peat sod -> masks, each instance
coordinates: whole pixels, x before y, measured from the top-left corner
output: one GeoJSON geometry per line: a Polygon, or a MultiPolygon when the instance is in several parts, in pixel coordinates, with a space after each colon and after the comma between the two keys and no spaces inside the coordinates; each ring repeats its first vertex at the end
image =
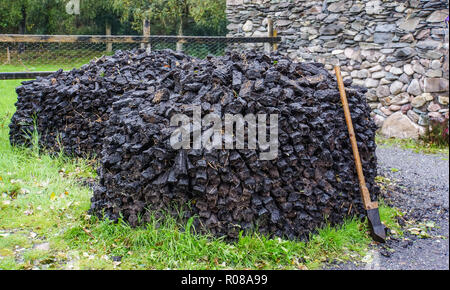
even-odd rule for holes
{"type": "MultiPolygon", "coordinates": [[[[327,221],[335,225],[350,215],[364,216],[350,143],[335,78],[319,63],[296,63],[278,54],[266,55],[254,51],[232,52],[220,57],[193,58],[181,53],[165,50],[148,53],[142,50],[129,51],[117,51],[114,56],[100,58],[81,68],[66,72],[60,71],[48,77],[25,82],[17,90],[18,96],[17,109],[10,126],[10,139],[12,144],[30,144],[30,135],[36,128],[39,133],[40,145],[51,150],[62,150],[71,155],[82,156],[96,154],[99,159],[99,182],[94,191],[91,212],[116,220],[121,216],[134,227],[149,220],[152,214],[167,212],[178,215],[177,208],[184,207],[185,218],[195,216],[194,225],[198,231],[234,238],[242,231],[257,229],[261,233],[292,238],[306,238],[308,234],[327,221]],[[193,105],[201,106],[202,116],[213,112],[223,118],[225,114],[278,114],[278,157],[273,160],[259,160],[260,149],[207,150],[203,149],[173,149],[169,141],[171,134],[179,127],[170,126],[170,119],[175,114],[182,113],[192,117],[193,105]]],[[[370,111],[364,96],[366,89],[346,83],[348,99],[369,190],[375,199],[378,193],[374,180],[376,175],[375,136],[376,127],[369,115],[370,111]]]]}

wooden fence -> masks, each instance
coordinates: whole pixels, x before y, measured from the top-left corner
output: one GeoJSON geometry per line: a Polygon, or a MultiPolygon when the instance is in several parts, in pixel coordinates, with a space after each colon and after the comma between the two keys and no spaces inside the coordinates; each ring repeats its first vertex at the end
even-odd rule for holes
{"type": "Polygon", "coordinates": [[[123,49],[144,48],[148,50],[169,48],[184,51],[188,54],[202,58],[209,54],[221,55],[228,49],[260,48],[267,52],[276,49],[281,38],[276,36],[276,31],[270,30],[272,36],[262,37],[235,37],[213,36],[140,36],[82,35],[40,35],[0,34],[0,79],[32,78],[49,74],[52,72],[34,72],[33,66],[46,66],[53,64],[52,71],[61,68],[70,69],[63,64],[78,66],[86,63],[91,59],[105,55],[112,54],[114,50],[123,49]]]}

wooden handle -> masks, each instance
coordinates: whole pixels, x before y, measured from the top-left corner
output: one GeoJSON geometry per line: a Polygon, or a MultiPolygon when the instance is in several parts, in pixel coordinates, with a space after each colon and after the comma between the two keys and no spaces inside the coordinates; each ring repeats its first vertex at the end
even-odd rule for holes
{"type": "Polygon", "coordinates": [[[343,106],[345,118],[348,129],[349,135],[354,157],[356,169],[359,181],[359,185],[362,198],[364,206],[366,210],[376,208],[379,206],[376,202],[371,202],[370,195],[366,185],[359,153],[358,149],[352,121],[351,117],[348,103],[345,91],[344,85],[339,66],[334,67],[340,93],[341,101],[343,106]]]}

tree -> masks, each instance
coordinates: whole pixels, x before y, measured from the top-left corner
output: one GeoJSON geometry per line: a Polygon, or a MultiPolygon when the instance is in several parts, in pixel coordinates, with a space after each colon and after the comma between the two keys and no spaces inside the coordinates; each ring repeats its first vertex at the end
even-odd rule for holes
{"type": "Polygon", "coordinates": [[[65,1],[61,0],[0,0],[0,31],[10,33],[36,33],[47,34],[64,29],[68,24],[69,15],[65,14],[65,1]]]}
{"type": "MultiPolygon", "coordinates": [[[[227,32],[226,25],[227,27],[226,6],[226,1],[222,0],[210,1],[205,5],[203,0],[190,0],[191,4],[190,11],[193,18],[196,24],[208,33],[212,33],[216,35],[225,35],[227,32]]],[[[195,34],[202,34],[201,32],[195,34]]]]}
{"type": "Polygon", "coordinates": [[[17,33],[21,30],[24,34],[26,30],[26,16],[27,8],[34,2],[30,0],[15,0],[17,1],[0,0],[0,27],[2,31],[9,32],[13,32],[17,33]]]}
{"type": "Polygon", "coordinates": [[[69,0],[0,0],[0,33],[22,33],[45,34],[104,34],[106,22],[112,24],[116,32],[130,32],[128,23],[124,22],[120,22],[121,15],[118,15],[116,10],[112,6],[112,0],[81,0],[81,10],[79,15],[71,15],[66,12],[66,6],[69,0]]]}
{"type": "Polygon", "coordinates": [[[120,11],[113,8],[113,0],[82,0],[81,4],[81,8],[80,15],[77,16],[79,24],[81,23],[88,28],[92,32],[88,34],[105,34],[105,28],[108,24],[112,26],[113,30],[117,33],[126,32],[130,32],[129,29],[125,29],[130,25],[126,22],[121,23],[120,18],[121,18],[120,11]]]}
{"type": "Polygon", "coordinates": [[[150,21],[154,32],[166,34],[183,34],[190,30],[208,30],[215,34],[225,34],[226,18],[225,12],[226,6],[225,0],[113,0],[113,6],[122,16],[122,21],[131,21],[135,30],[142,31],[142,23],[145,18],[150,21]]]}
{"type": "Polygon", "coordinates": [[[225,0],[81,0],[80,15],[70,15],[66,13],[66,6],[69,0],[0,0],[0,33],[63,34],[105,34],[105,24],[110,23],[115,34],[127,34],[142,33],[142,24],[144,19],[150,20],[153,34],[220,35],[226,34],[226,17],[225,13],[226,5],[225,0]]]}

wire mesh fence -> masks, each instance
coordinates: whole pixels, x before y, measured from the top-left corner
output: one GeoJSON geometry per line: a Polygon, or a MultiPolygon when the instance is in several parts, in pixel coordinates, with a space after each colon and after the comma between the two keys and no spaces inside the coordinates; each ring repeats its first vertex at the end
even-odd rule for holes
{"type": "Polygon", "coordinates": [[[211,55],[222,55],[228,50],[239,50],[251,48],[270,50],[272,46],[281,40],[276,37],[206,37],[188,36],[184,37],[178,36],[153,36],[149,37],[139,36],[71,36],[67,35],[61,36],[33,35],[0,35],[0,72],[47,71],[53,71],[61,68],[66,70],[81,66],[93,59],[112,54],[118,50],[128,50],[142,48],[153,50],[169,49],[183,51],[189,55],[201,58],[211,55]]]}

